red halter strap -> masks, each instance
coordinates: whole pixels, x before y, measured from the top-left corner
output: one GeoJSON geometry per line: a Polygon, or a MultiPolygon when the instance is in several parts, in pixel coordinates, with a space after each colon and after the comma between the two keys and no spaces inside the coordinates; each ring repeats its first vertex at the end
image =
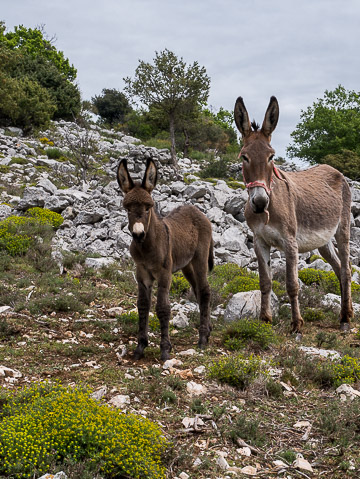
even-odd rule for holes
{"type": "MultiPolygon", "coordinates": [[[[270,181],[270,186],[268,187],[265,182],[257,181],[249,182],[249,184],[246,180],[243,170],[242,169],[242,173],[246,188],[249,189],[256,187],[260,187],[264,188],[268,196],[270,196],[272,188],[273,180],[272,175],[270,181]]],[[[275,175],[279,180],[287,182],[286,179],[281,177],[279,172],[275,165],[273,163],[273,172],[275,175]]],[[[240,152],[239,157],[240,158],[241,157],[241,153],[240,152]]]]}

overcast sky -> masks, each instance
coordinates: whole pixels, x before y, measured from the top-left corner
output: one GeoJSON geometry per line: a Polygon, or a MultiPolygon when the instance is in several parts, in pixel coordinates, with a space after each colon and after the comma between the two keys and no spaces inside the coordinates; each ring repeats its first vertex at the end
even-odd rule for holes
{"type": "Polygon", "coordinates": [[[290,135],[299,121],[300,111],[310,105],[328,89],[332,90],[339,84],[350,90],[360,91],[360,0],[354,0],[99,0],[2,0],[0,16],[9,30],[20,24],[32,28],[44,24],[48,36],[57,36],[56,45],[78,70],[77,80],[84,99],[90,99],[104,88],[124,89],[123,77],[132,76],[139,60],[152,61],[155,52],[168,48],[189,63],[196,61],[206,69],[211,81],[209,104],[217,109],[221,106],[232,111],[237,96],[243,97],[250,116],[261,123],[271,95],[276,95],[280,105],[280,117],[277,129],[273,135],[272,144],[278,155],[284,156],[286,147],[290,142],[290,135]]]}

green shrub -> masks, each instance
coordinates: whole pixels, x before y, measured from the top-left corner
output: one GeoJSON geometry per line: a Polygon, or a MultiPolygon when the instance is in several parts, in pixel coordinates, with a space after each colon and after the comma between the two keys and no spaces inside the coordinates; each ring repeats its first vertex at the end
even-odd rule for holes
{"type": "Polygon", "coordinates": [[[305,322],[319,322],[324,320],[325,318],[325,313],[321,310],[313,308],[306,308],[303,314],[303,318],[305,322]]]}
{"type": "Polygon", "coordinates": [[[26,389],[13,398],[9,398],[2,411],[0,434],[0,473],[8,475],[14,475],[18,478],[30,478],[43,474],[54,466],[69,461],[75,462],[88,461],[94,471],[101,471],[109,477],[130,477],[136,479],[165,479],[165,470],[161,463],[161,455],[167,444],[158,425],[135,414],[124,414],[92,399],[86,390],[66,388],[60,385],[36,384],[26,389]]]}
{"type": "Polygon", "coordinates": [[[267,375],[267,368],[265,364],[259,356],[251,355],[247,357],[241,354],[236,354],[230,356],[224,357],[213,363],[209,369],[209,374],[210,378],[215,379],[222,383],[226,383],[237,388],[242,390],[247,388],[251,382],[261,374],[267,375]]]}
{"type": "Polygon", "coordinates": [[[267,349],[272,344],[276,343],[278,339],[271,325],[258,320],[242,319],[233,323],[227,327],[223,335],[224,345],[232,350],[238,350],[243,348],[248,343],[250,343],[259,346],[263,349],[267,349]]]}
{"type": "Polygon", "coordinates": [[[63,223],[64,219],[60,214],[45,208],[35,207],[27,210],[26,215],[37,219],[39,222],[52,225],[55,228],[57,228],[63,223]]]}
{"type": "Polygon", "coordinates": [[[14,164],[27,165],[28,164],[28,160],[26,158],[14,157],[13,157],[9,163],[10,166],[10,164],[14,164]]]}
{"type": "Polygon", "coordinates": [[[45,151],[49,159],[52,159],[57,160],[64,156],[63,152],[60,149],[56,148],[47,148],[45,151]]]}
{"type": "Polygon", "coordinates": [[[231,426],[228,432],[230,438],[236,445],[238,438],[243,440],[252,445],[260,447],[266,443],[267,439],[265,434],[261,431],[260,426],[260,420],[257,418],[249,418],[244,415],[240,415],[236,420],[231,426]]]}
{"type": "Polygon", "coordinates": [[[259,279],[248,276],[238,276],[229,282],[222,290],[222,295],[225,299],[230,294],[235,294],[241,292],[256,290],[260,289],[259,279]]]}
{"type": "Polygon", "coordinates": [[[327,262],[322,256],[315,254],[314,254],[310,257],[309,262],[311,263],[318,259],[320,259],[324,262],[327,263],[327,262]]]}
{"type": "Polygon", "coordinates": [[[190,285],[189,283],[183,275],[182,273],[178,272],[173,275],[170,289],[170,293],[179,296],[183,294],[189,290],[190,289],[190,285]]]}
{"type": "MultiPolygon", "coordinates": [[[[335,294],[340,295],[340,284],[334,272],[318,270],[311,268],[307,268],[299,271],[298,275],[301,281],[305,284],[309,286],[313,284],[317,284],[327,293],[331,293],[335,294]]],[[[351,288],[353,292],[360,290],[360,286],[354,282],[352,282],[351,288]]]]}
{"type": "Polygon", "coordinates": [[[209,162],[207,166],[201,170],[200,174],[201,178],[221,178],[221,179],[230,177],[229,176],[228,167],[228,162],[222,158],[218,158],[209,162]]]}
{"type": "Polygon", "coordinates": [[[71,294],[59,294],[57,297],[52,294],[47,296],[33,299],[28,303],[28,308],[31,314],[48,314],[54,311],[57,312],[83,312],[85,308],[84,304],[78,298],[71,294]]]}
{"type": "MultiPolygon", "coordinates": [[[[220,265],[216,265],[209,277],[209,285],[218,292],[223,298],[227,298],[230,294],[232,295],[241,292],[256,290],[260,289],[259,277],[256,273],[241,267],[233,263],[228,263],[220,265]]],[[[274,293],[278,296],[283,295],[285,292],[278,281],[272,281],[272,286],[274,293]]]]}

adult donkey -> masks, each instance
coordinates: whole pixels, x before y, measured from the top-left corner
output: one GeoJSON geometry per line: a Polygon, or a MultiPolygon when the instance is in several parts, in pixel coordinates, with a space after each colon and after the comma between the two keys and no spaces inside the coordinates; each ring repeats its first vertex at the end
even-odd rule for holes
{"type": "Polygon", "coordinates": [[[136,276],[138,284],[138,298],[137,302],[139,317],[139,323],[138,344],[134,354],[135,359],[143,358],[145,348],[148,344],[148,319],[151,302],[152,283],[157,279],[158,287],[156,313],[160,321],[161,333],[161,359],[166,361],[172,348],[169,336],[170,307],[169,292],[173,273],[180,269],[191,285],[199,304],[200,310],[199,347],[205,347],[211,332],[210,315],[210,289],[207,279],[208,270],[213,268],[213,245],[211,223],[203,213],[193,205],[186,205],[176,208],[167,216],[163,218],[158,216],[154,210],[154,202],[151,195],[157,180],[157,169],[155,163],[148,158],[145,174],[142,183],[133,183],[127,168],[127,163],[124,158],[119,165],[117,175],[119,185],[124,194],[123,206],[128,211],[129,228],[133,238],[130,248],[130,253],[136,264],[136,276]]]}
{"type": "Polygon", "coordinates": [[[351,270],[349,260],[349,247],[351,194],[348,184],[340,172],[327,165],[316,166],[305,171],[293,172],[285,172],[277,170],[274,164],[274,149],[270,146],[271,135],[277,125],[279,114],[279,107],[276,97],[271,97],[261,129],[255,122],[250,123],[243,100],[240,96],[236,101],[234,113],[235,121],[243,139],[243,146],[239,156],[243,163],[243,177],[249,195],[245,210],[245,218],[254,235],[254,245],[259,267],[261,298],[261,306],[260,319],[271,322],[272,317],[270,306],[271,282],[270,257],[270,246],[275,247],[285,252],[286,260],[286,287],[291,302],[292,322],[292,330],[301,338],[301,330],[304,322],[300,314],[298,298],[298,253],[307,252],[317,248],[322,256],[330,263],[341,285],[341,297],[340,330],[348,331],[353,313],[351,297],[351,270]],[[334,247],[332,240],[333,235],[336,239],[338,251],[334,247]]]}

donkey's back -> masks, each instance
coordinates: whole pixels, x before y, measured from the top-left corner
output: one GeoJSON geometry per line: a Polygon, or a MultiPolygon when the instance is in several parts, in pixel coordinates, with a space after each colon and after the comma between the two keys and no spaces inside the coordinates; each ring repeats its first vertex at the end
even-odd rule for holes
{"type": "Polygon", "coordinates": [[[199,209],[192,205],[184,205],[175,209],[162,220],[169,231],[171,247],[171,252],[173,263],[173,272],[183,268],[194,259],[205,257],[207,262],[211,262],[208,269],[211,269],[213,260],[212,253],[212,230],[210,221],[199,209]]]}

